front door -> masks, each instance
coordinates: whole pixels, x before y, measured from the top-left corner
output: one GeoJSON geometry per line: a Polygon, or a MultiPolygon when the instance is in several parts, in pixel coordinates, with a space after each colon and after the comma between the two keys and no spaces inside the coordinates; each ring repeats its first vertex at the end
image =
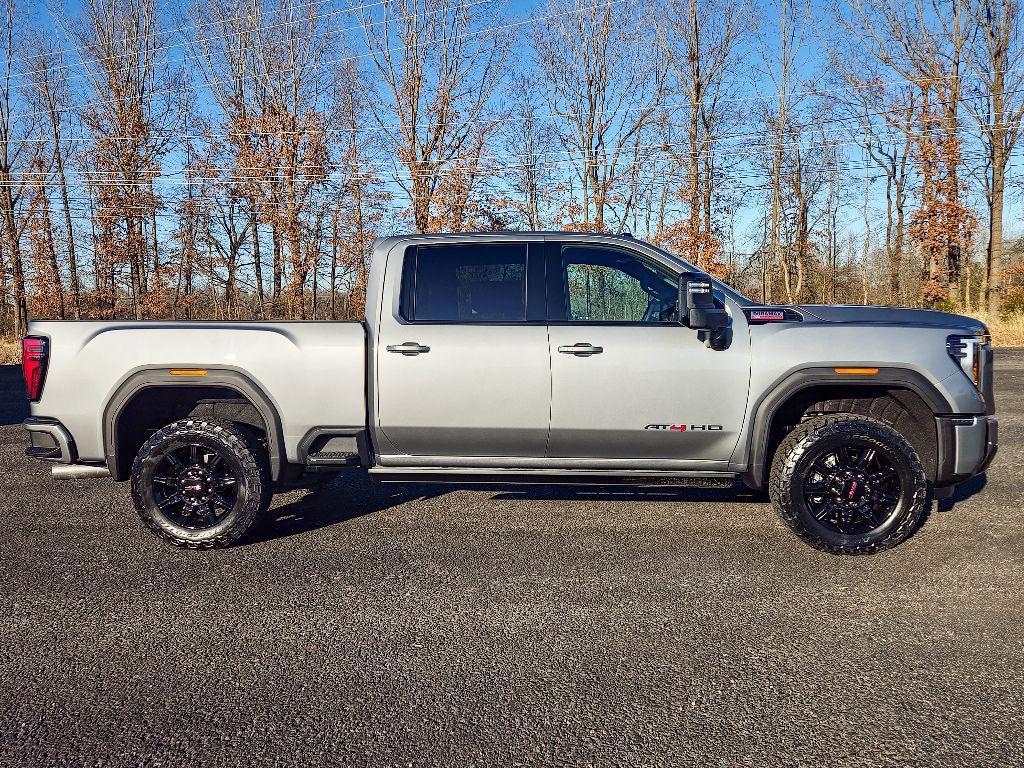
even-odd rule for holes
{"type": "Polygon", "coordinates": [[[723,351],[710,350],[693,330],[678,323],[678,278],[665,266],[625,248],[568,242],[548,244],[548,289],[552,370],[552,403],[548,457],[697,462],[710,468],[728,460],[737,442],[745,411],[749,381],[749,341],[743,313],[731,306],[733,329],[731,345],[723,351]]]}
{"type": "Polygon", "coordinates": [[[393,296],[401,280],[401,300],[396,307],[384,301],[376,345],[376,383],[378,427],[394,449],[378,445],[379,453],[431,457],[543,457],[547,437],[550,395],[550,365],[544,305],[543,253],[542,245],[475,238],[472,242],[409,246],[403,257],[389,256],[384,296],[393,296]]]}

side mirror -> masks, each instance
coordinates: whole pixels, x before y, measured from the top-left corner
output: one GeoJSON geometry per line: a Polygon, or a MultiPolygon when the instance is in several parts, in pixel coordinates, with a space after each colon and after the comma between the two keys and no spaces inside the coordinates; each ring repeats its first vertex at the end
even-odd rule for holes
{"type": "Polygon", "coordinates": [[[691,329],[712,331],[727,326],[729,321],[728,314],[725,309],[716,305],[712,291],[712,283],[706,276],[695,273],[685,273],[680,276],[679,285],[679,306],[685,309],[685,313],[680,313],[684,324],[691,329]]]}

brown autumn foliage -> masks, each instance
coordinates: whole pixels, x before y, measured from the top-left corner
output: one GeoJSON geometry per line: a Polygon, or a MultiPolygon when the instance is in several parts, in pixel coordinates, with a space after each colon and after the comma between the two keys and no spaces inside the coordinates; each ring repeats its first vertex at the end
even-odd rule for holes
{"type": "Polygon", "coordinates": [[[756,4],[717,0],[594,4],[588,0],[549,0],[527,18],[503,18],[475,0],[366,0],[346,9],[298,0],[207,0],[171,23],[155,0],[87,0],[64,19],[65,37],[33,30],[30,6],[4,0],[0,30],[0,335],[22,333],[29,317],[217,318],[358,318],[362,313],[373,241],[392,232],[490,230],[512,228],[634,233],[733,283],[750,296],[776,302],[841,301],[1024,312],[1024,279],[1013,230],[1003,224],[1016,201],[1012,157],[1024,107],[1005,71],[1022,59],[1019,7],[1007,0],[948,0],[944,24],[919,0],[845,0],[827,10],[833,24],[817,24],[795,0],[756,4]]]}
{"type": "MultiPolygon", "coordinates": [[[[944,132],[937,138],[931,128],[938,120],[933,114],[927,113],[921,118],[926,128],[918,137],[914,160],[919,170],[921,185],[918,208],[911,214],[908,232],[918,246],[921,259],[922,288],[920,298],[923,305],[928,307],[950,302],[950,293],[960,282],[964,256],[970,245],[976,217],[964,201],[966,196],[964,186],[955,172],[961,168],[961,140],[944,132]]],[[[929,108],[926,100],[923,109],[929,108]]]]}

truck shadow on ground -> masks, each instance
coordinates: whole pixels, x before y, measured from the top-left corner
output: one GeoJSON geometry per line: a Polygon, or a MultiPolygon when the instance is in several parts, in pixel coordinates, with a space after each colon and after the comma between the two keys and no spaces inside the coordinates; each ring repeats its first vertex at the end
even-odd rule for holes
{"type": "Polygon", "coordinates": [[[451,486],[411,484],[383,484],[372,481],[366,473],[355,472],[337,479],[329,484],[310,490],[297,499],[270,509],[262,523],[242,543],[256,543],[303,534],[413,502],[439,497],[452,490],[451,486]]]}
{"type": "MultiPolygon", "coordinates": [[[[714,503],[769,504],[768,493],[752,491],[740,483],[727,487],[693,487],[666,485],[649,486],[635,485],[536,485],[524,486],[475,484],[467,486],[433,484],[377,483],[364,473],[354,472],[270,510],[263,522],[241,544],[253,544],[300,535],[407,504],[432,499],[467,488],[490,493],[493,500],[547,501],[588,501],[603,502],[622,501],[678,503],[714,503]]],[[[937,512],[945,512],[984,489],[987,476],[981,475],[961,485],[952,498],[938,502],[937,512]]]]}
{"type": "Polygon", "coordinates": [[[988,480],[987,473],[974,477],[956,487],[954,494],[951,498],[937,501],[937,512],[944,512],[952,510],[956,504],[965,500],[981,492],[986,487],[988,480]]]}
{"type": "MultiPolygon", "coordinates": [[[[491,498],[500,499],[546,500],[619,500],[633,498],[639,501],[755,503],[771,503],[767,491],[755,491],[738,482],[732,486],[707,488],[675,486],[649,487],[611,486],[588,487],[584,486],[545,486],[529,487],[513,486],[496,494],[491,498]]],[[[937,501],[938,512],[950,511],[957,503],[964,501],[981,492],[987,484],[987,474],[981,474],[959,485],[951,498],[937,501]]]]}
{"type": "Polygon", "coordinates": [[[767,492],[754,491],[739,483],[729,486],[706,487],[664,484],[660,485],[592,485],[579,486],[565,485],[505,486],[497,490],[491,498],[499,500],[519,499],[529,501],[550,500],[554,501],[573,500],[613,501],[633,499],[644,502],[667,502],[671,503],[692,502],[769,503],[767,492]]]}
{"type": "Polygon", "coordinates": [[[721,502],[742,503],[768,503],[767,494],[759,494],[740,485],[731,488],[713,487],[594,485],[581,486],[555,485],[520,486],[480,484],[457,486],[444,484],[380,483],[374,481],[366,474],[357,472],[337,479],[332,483],[310,491],[298,498],[271,509],[258,528],[244,540],[243,544],[254,544],[303,534],[343,523],[405,504],[432,499],[464,489],[489,492],[493,500],[552,501],[623,501],[679,503],[721,502]]]}
{"type": "Polygon", "coordinates": [[[0,426],[14,425],[22,423],[30,414],[20,367],[13,365],[0,366],[0,426]]]}

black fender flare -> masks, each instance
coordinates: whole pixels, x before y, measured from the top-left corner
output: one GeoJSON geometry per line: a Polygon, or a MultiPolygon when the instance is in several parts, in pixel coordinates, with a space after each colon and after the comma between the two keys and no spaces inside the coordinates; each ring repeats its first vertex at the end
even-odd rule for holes
{"type": "Polygon", "coordinates": [[[751,409],[752,425],[747,445],[746,470],[743,474],[743,480],[750,488],[764,489],[768,470],[769,428],[778,409],[794,395],[804,389],[824,384],[839,385],[846,387],[873,387],[884,386],[906,389],[918,395],[936,416],[955,412],[955,408],[930,380],[920,373],[909,369],[894,367],[877,367],[877,374],[837,374],[834,367],[813,367],[786,373],[776,381],[751,409]]]}
{"type": "Polygon", "coordinates": [[[105,405],[102,418],[104,453],[105,461],[113,479],[118,481],[128,479],[118,469],[116,440],[118,420],[125,406],[133,397],[144,389],[168,387],[201,386],[222,387],[233,390],[251,402],[263,419],[267,427],[267,438],[271,478],[275,481],[280,479],[285,461],[282,424],[277,408],[261,386],[243,372],[232,368],[204,368],[206,374],[199,376],[171,375],[170,370],[197,368],[193,365],[182,365],[176,366],[162,365],[158,367],[146,367],[133,372],[119,384],[105,405]]]}

